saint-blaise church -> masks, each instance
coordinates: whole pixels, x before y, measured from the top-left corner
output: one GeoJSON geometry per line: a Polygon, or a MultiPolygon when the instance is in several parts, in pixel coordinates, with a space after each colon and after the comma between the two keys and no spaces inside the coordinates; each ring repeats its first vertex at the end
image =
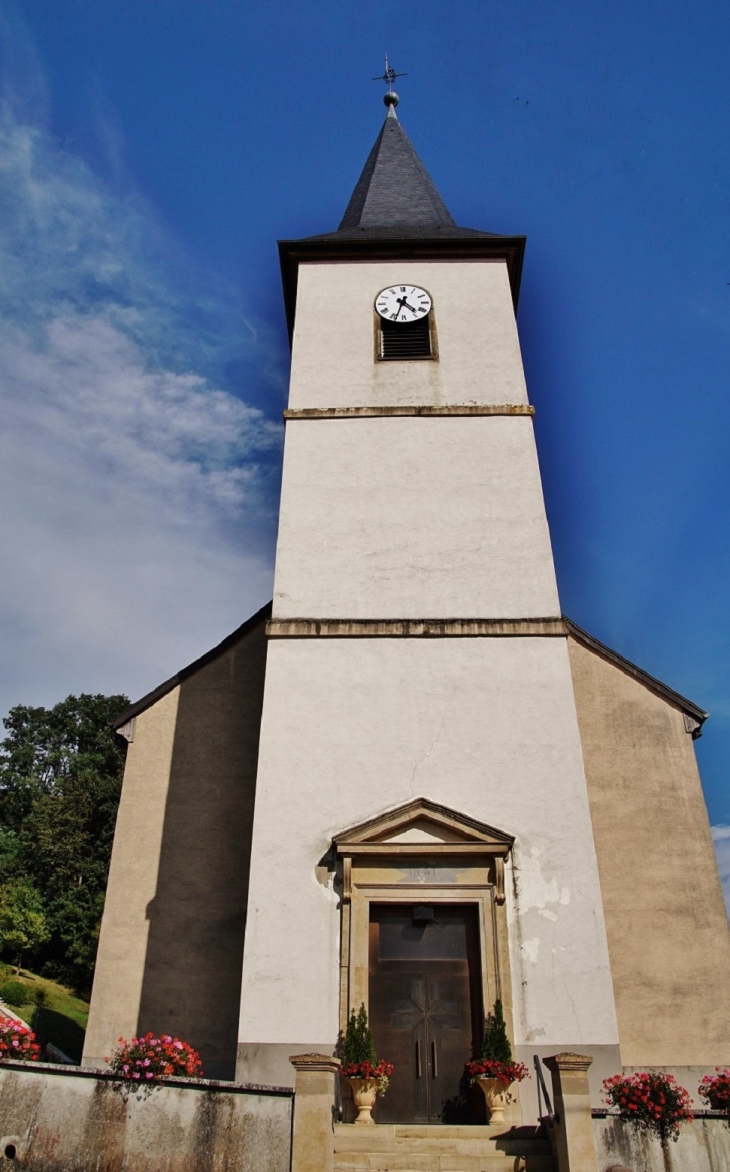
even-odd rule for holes
{"type": "MultiPolygon", "coordinates": [[[[648,1066],[674,1071],[687,1086],[730,1057],[730,938],[693,745],[706,716],[699,707],[592,637],[561,613],[516,320],[526,239],[458,226],[399,123],[391,93],[386,117],[337,230],[278,245],[292,350],[273,601],[214,648],[132,706],[116,728],[129,743],[86,1042],[85,1065],[101,1065],[118,1040],[150,1030],[174,1033],[199,1049],[208,1077],[267,1086],[293,1086],[292,1053],[332,1054],[351,1009],[366,1004],[378,1052],[396,1064],[390,1088],[375,1108],[376,1123],[438,1123],[458,1099],[463,1065],[480,1042],[485,1014],[501,999],[515,1056],[526,1063],[561,1051],[590,1055],[591,1094],[598,1105],[603,1077],[648,1066]]],[[[529,1123],[537,1113],[534,1078],[521,1084],[512,1117],[529,1123]]]]}

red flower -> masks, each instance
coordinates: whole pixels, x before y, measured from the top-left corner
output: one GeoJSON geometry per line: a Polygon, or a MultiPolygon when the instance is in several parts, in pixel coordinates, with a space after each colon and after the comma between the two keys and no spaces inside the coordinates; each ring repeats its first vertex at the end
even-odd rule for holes
{"type": "Polygon", "coordinates": [[[716,1067],[716,1075],[707,1075],[702,1078],[699,1087],[699,1095],[713,1110],[726,1111],[730,1119],[730,1068],[716,1067]]]}
{"type": "Polygon", "coordinates": [[[35,1040],[35,1035],[27,1026],[10,1019],[0,1020],[0,1060],[29,1061],[39,1061],[41,1049],[35,1040]]]}
{"type": "Polygon", "coordinates": [[[347,1078],[374,1079],[391,1076],[394,1068],[393,1064],[385,1060],[381,1060],[375,1065],[369,1061],[357,1063],[344,1064],[341,1069],[341,1073],[347,1078]]]}
{"type": "Polygon", "coordinates": [[[203,1071],[199,1055],[188,1043],[172,1038],[168,1035],[158,1039],[150,1032],[143,1037],[133,1038],[127,1042],[122,1038],[111,1059],[110,1068],[122,1080],[139,1080],[143,1073],[145,1081],[155,1081],[169,1077],[202,1077],[203,1071]]]}
{"type": "Polygon", "coordinates": [[[603,1081],[604,1096],[608,1104],[617,1108],[620,1116],[643,1131],[652,1131],[663,1139],[677,1140],[681,1124],[692,1120],[691,1099],[687,1091],[677,1084],[673,1076],[654,1071],[647,1071],[629,1076],[615,1075],[603,1081]]]}
{"type": "Polygon", "coordinates": [[[375,1064],[368,1060],[361,1062],[344,1063],[340,1070],[344,1077],[354,1079],[362,1079],[375,1082],[376,1086],[376,1094],[380,1096],[384,1095],[387,1089],[389,1080],[394,1068],[394,1064],[385,1060],[380,1060],[375,1064]]]}
{"type": "Polygon", "coordinates": [[[508,1086],[513,1082],[519,1082],[528,1076],[528,1068],[522,1063],[512,1061],[507,1063],[494,1059],[478,1059],[466,1063],[465,1068],[472,1080],[483,1077],[497,1079],[508,1086]]]}

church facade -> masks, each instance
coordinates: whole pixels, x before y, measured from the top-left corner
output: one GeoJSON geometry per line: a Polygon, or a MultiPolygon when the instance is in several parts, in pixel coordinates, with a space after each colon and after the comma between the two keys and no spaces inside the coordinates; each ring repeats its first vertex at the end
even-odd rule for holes
{"type": "MultiPolygon", "coordinates": [[[[561,614],[515,317],[525,240],[458,227],[409,142],[391,105],[338,230],[321,236],[279,244],[292,354],[273,602],[203,657],[131,707],[117,726],[129,744],[83,1062],[99,1066],[118,1040],[150,1029],[178,1034],[200,1050],[207,1076],[257,1084],[293,1085],[289,1055],[309,1050],[331,1055],[352,1008],[367,1005],[379,1053],[396,1064],[390,1090],[375,1110],[381,1122],[438,1122],[458,1096],[462,1067],[480,1041],[484,1015],[501,998],[516,1057],[526,1062],[564,1050],[590,1055],[594,1100],[606,1075],[648,1065],[674,1070],[693,1093],[701,1074],[730,1059],[730,937],[693,747],[706,713],[590,636],[561,614]]],[[[534,1085],[523,1082],[516,1113],[535,1119],[534,1085]]]]}

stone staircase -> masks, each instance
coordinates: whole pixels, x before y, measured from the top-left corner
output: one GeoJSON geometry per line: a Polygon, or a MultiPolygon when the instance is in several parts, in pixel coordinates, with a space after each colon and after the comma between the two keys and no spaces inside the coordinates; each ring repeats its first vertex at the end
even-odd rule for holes
{"type": "Polygon", "coordinates": [[[538,1127],[522,1126],[506,1127],[402,1124],[365,1126],[350,1124],[336,1124],[334,1140],[334,1172],[557,1172],[557,1162],[552,1155],[548,1140],[538,1127]]]}

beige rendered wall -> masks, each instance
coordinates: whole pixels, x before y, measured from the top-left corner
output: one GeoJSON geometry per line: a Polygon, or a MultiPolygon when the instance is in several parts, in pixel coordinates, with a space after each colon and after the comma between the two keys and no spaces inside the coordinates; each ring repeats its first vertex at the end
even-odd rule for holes
{"type": "Polygon", "coordinates": [[[129,745],[118,813],[98,949],[90,1013],[85,1042],[84,1065],[101,1065],[119,1036],[130,1037],[136,1033],[149,927],[146,912],[157,885],[159,856],[165,813],[180,691],[177,687],[136,718],[135,741],[129,745]]]}
{"type": "Polygon", "coordinates": [[[625,671],[570,637],[569,650],[597,855],[617,1010],[622,1060],[625,1066],[710,1066],[730,1060],[730,935],[691,736],[685,731],[682,713],[625,671]]]}
{"type": "Polygon", "coordinates": [[[266,650],[263,621],[215,659],[201,667],[137,717],[134,740],[129,747],[110,870],[84,1056],[84,1065],[101,1065],[119,1038],[150,1030],[174,1033],[199,1048],[207,1077],[229,1078],[234,1070],[259,729],[266,650]]]}

